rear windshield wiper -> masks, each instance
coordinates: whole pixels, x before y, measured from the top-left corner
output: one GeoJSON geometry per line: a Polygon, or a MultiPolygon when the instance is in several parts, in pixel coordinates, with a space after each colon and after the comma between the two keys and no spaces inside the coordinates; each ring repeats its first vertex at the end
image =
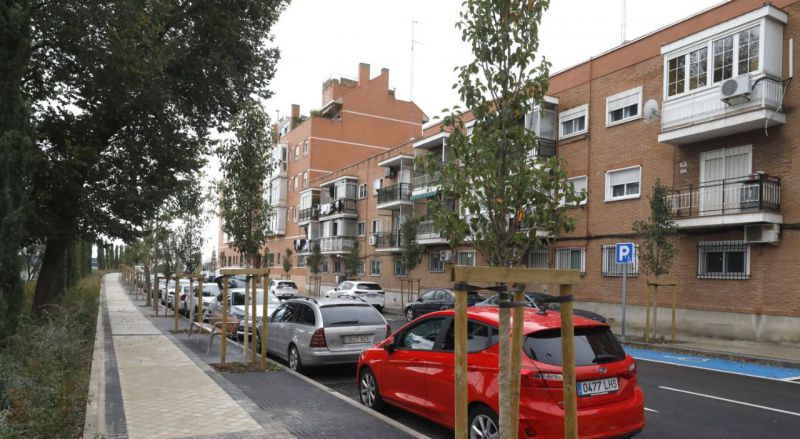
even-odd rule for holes
{"type": "Polygon", "coordinates": [[[597,356],[593,359],[593,363],[599,364],[600,363],[605,363],[614,361],[618,361],[623,359],[625,358],[620,358],[619,356],[608,354],[601,354],[597,356]]]}
{"type": "Polygon", "coordinates": [[[330,326],[342,325],[351,324],[357,324],[360,322],[357,320],[350,320],[346,321],[339,321],[331,323],[330,322],[330,326]]]}

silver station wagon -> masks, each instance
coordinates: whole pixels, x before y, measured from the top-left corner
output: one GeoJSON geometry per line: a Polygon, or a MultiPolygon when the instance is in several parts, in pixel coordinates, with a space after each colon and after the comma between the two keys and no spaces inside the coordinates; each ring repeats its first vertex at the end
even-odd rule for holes
{"type": "Polygon", "coordinates": [[[309,367],[332,364],[356,363],[363,350],[385,339],[391,331],[388,324],[380,312],[364,300],[358,298],[328,299],[299,298],[290,300],[280,305],[270,317],[267,340],[267,351],[287,361],[292,370],[301,371],[309,367]]]}

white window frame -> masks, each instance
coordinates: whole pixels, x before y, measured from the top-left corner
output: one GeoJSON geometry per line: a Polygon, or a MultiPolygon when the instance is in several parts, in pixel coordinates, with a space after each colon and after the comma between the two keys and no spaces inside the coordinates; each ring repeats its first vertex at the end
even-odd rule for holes
{"type": "MultiPolygon", "coordinates": [[[[742,240],[732,240],[728,241],[702,241],[698,243],[697,278],[702,279],[737,280],[749,280],[751,275],[751,245],[742,240]],[[720,273],[714,272],[707,272],[703,271],[704,253],[709,253],[726,245],[729,246],[744,246],[744,273],[731,275],[724,271],[720,273]]],[[[722,252],[726,253],[724,247],[722,252]]],[[[725,265],[723,260],[723,270],[725,265]]]]}
{"type": "Polygon", "coordinates": [[[642,165],[637,165],[628,167],[610,170],[605,172],[605,202],[609,202],[640,198],[642,193],[642,165]],[[638,184],[639,182],[639,190],[637,194],[614,197],[611,195],[613,194],[611,184],[611,175],[617,172],[625,171],[631,169],[638,169],[639,173],[638,184]]]}
{"type": "MultiPolygon", "coordinates": [[[[622,277],[623,264],[616,264],[616,245],[603,245],[601,252],[601,272],[603,277],[622,277]]],[[[639,245],[635,243],[635,249],[634,253],[633,264],[627,264],[626,277],[638,277],[639,273],[639,245]]]]}
{"type": "MultiPolygon", "coordinates": [[[[582,176],[570,177],[567,181],[573,185],[573,189],[575,186],[575,181],[584,180],[584,185],[583,191],[587,196],[575,206],[579,206],[586,205],[588,201],[588,178],[587,174],[582,176]]],[[[560,201],[560,205],[567,205],[566,200],[563,196],[560,201]]]]}
{"type": "Polygon", "coordinates": [[[428,271],[432,273],[440,273],[444,272],[444,268],[445,264],[441,257],[441,251],[437,250],[433,250],[429,252],[429,258],[428,271]],[[441,268],[434,269],[432,266],[433,258],[434,253],[438,255],[439,264],[441,268]]]}
{"type": "Polygon", "coordinates": [[[399,258],[395,258],[393,262],[395,263],[393,265],[394,277],[408,277],[408,273],[409,271],[407,267],[403,264],[402,265],[402,260],[399,258]],[[402,272],[398,270],[399,266],[403,268],[402,272]]]}
{"type": "Polygon", "coordinates": [[[370,276],[378,277],[381,276],[382,266],[382,260],[380,259],[371,259],[370,264],[370,276]],[[377,273],[375,269],[377,263],[377,273]]]}
{"type": "Polygon", "coordinates": [[[613,95],[606,98],[606,127],[609,127],[621,124],[640,119],[642,118],[642,96],[643,86],[639,86],[613,95]],[[615,121],[611,121],[611,113],[616,110],[623,109],[631,105],[634,100],[637,105],[637,111],[635,115],[615,121]]]}
{"type": "Polygon", "coordinates": [[[374,234],[379,233],[380,231],[380,221],[377,219],[373,219],[371,222],[371,233],[374,234]]]}
{"type": "Polygon", "coordinates": [[[588,104],[585,104],[559,113],[558,121],[559,139],[565,139],[581,135],[587,133],[589,129],[589,119],[588,104]],[[581,117],[585,117],[585,124],[583,130],[573,132],[569,134],[564,135],[563,124],[567,122],[581,117]]]}
{"type": "Polygon", "coordinates": [[[373,196],[377,196],[380,189],[383,188],[383,178],[378,178],[374,180],[373,181],[373,196]]]}
{"type": "Polygon", "coordinates": [[[366,263],[365,258],[360,258],[359,261],[359,263],[357,267],[357,272],[355,272],[359,275],[364,275],[366,271],[365,272],[365,267],[366,263]]]}
{"type": "Polygon", "coordinates": [[[368,184],[364,183],[363,184],[359,184],[358,189],[357,195],[357,199],[366,199],[367,197],[367,185],[368,184]]]}
{"type": "Polygon", "coordinates": [[[293,178],[293,189],[294,191],[298,191],[298,177],[296,174],[293,178]]]}
{"type": "Polygon", "coordinates": [[[303,177],[303,188],[307,188],[308,186],[308,172],[306,171],[302,173],[303,177]]]}
{"type": "Polygon", "coordinates": [[[306,139],[303,144],[303,154],[304,156],[308,156],[309,152],[309,141],[310,140],[306,139]]]}
{"type": "Polygon", "coordinates": [[[585,268],[586,254],[586,247],[562,247],[555,249],[555,269],[575,269],[571,267],[561,267],[559,254],[567,251],[571,252],[576,250],[580,250],[581,264],[579,271],[581,274],[585,274],[586,270],[585,268]]]}
{"type": "Polygon", "coordinates": [[[295,161],[298,161],[300,157],[300,144],[296,144],[298,145],[295,145],[294,155],[295,157],[295,161]]]}
{"type": "Polygon", "coordinates": [[[366,230],[366,223],[365,221],[361,221],[357,223],[357,236],[361,237],[365,236],[366,230]]]}
{"type": "Polygon", "coordinates": [[[456,258],[455,260],[456,264],[454,265],[467,266],[472,266],[472,267],[476,266],[476,252],[473,250],[461,250],[456,252],[456,258]],[[464,255],[471,255],[472,261],[472,263],[468,265],[466,264],[462,264],[461,261],[461,256],[464,255]]]}

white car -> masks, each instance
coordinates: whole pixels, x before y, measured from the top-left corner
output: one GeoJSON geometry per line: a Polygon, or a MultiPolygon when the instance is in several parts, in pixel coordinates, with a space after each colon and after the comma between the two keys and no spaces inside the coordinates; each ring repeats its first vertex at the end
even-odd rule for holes
{"type": "Polygon", "coordinates": [[[327,298],[339,298],[343,296],[349,296],[361,298],[381,311],[382,311],[385,305],[385,293],[382,287],[378,284],[374,282],[350,281],[344,281],[336,288],[327,292],[326,295],[327,298]]]}
{"type": "MultiPolygon", "coordinates": [[[[228,315],[241,321],[236,334],[242,338],[244,334],[245,299],[244,294],[245,288],[229,289],[229,294],[228,315]]],[[[256,289],[256,325],[260,324],[263,316],[263,305],[264,295],[262,289],[256,289]]],[[[269,317],[281,303],[275,295],[268,292],[267,313],[269,317]]],[[[212,308],[212,312],[218,314],[222,314],[222,297],[223,293],[219,293],[215,302],[212,308]]],[[[248,310],[248,320],[251,327],[253,319],[249,315],[249,308],[248,310]]],[[[248,332],[252,333],[250,327],[248,332]]]]}
{"type": "Polygon", "coordinates": [[[283,280],[273,279],[270,283],[269,288],[269,292],[273,294],[280,299],[287,299],[299,296],[299,291],[295,282],[287,280],[283,280]]]}
{"type": "MultiPolygon", "coordinates": [[[[175,281],[173,280],[167,284],[166,296],[165,298],[166,302],[166,306],[171,309],[174,302],[175,286],[175,281]]],[[[179,294],[182,295],[187,295],[189,291],[189,279],[179,279],[179,294]]],[[[179,295],[179,301],[180,303],[181,298],[179,295]]]]}
{"type": "MultiPolygon", "coordinates": [[[[208,320],[211,308],[216,301],[216,297],[220,292],[218,285],[215,283],[203,283],[203,307],[204,321],[208,320]]],[[[185,315],[189,315],[188,311],[190,307],[190,297],[187,296],[182,296],[179,305],[180,305],[179,310],[185,315]]],[[[196,309],[197,296],[199,292],[198,284],[193,285],[194,291],[195,313],[196,309]]]]}

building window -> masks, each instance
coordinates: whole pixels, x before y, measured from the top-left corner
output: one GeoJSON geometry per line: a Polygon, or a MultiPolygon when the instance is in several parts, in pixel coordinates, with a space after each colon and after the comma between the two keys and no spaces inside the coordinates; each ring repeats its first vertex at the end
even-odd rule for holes
{"type": "Polygon", "coordinates": [[[379,191],[383,186],[383,180],[382,178],[378,178],[373,181],[373,196],[377,196],[377,195],[379,191]]]}
{"type": "Polygon", "coordinates": [[[364,275],[365,273],[365,258],[364,260],[363,258],[359,260],[359,263],[357,267],[357,274],[360,275],[364,275]]]}
{"type": "Polygon", "coordinates": [[[357,198],[360,199],[365,199],[367,196],[367,185],[368,184],[364,183],[358,186],[358,191],[357,198]]]}
{"type": "Polygon", "coordinates": [[[300,146],[299,144],[295,146],[294,153],[295,159],[296,161],[299,160],[300,155],[299,150],[300,152],[300,146]]]}
{"type": "Polygon", "coordinates": [[[429,254],[429,272],[444,272],[444,262],[441,257],[441,252],[433,250],[429,254]]]}
{"type": "MultiPolygon", "coordinates": [[[[575,196],[583,196],[583,199],[576,205],[585,205],[588,199],[587,194],[587,176],[582,176],[578,177],[575,177],[568,179],[568,182],[572,184],[574,190],[575,196]]],[[[562,196],[561,203],[562,205],[566,205],[566,198],[562,196]]]]}
{"type": "Polygon", "coordinates": [[[269,253],[267,256],[267,265],[270,266],[274,266],[275,264],[275,256],[273,253],[269,253]]]}
{"type": "Polygon", "coordinates": [[[635,166],[633,167],[620,169],[606,172],[606,192],[605,201],[611,201],[635,198],[639,198],[640,194],[641,170],[641,166],[635,166]]]}
{"type": "Polygon", "coordinates": [[[621,277],[623,273],[623,266],[627,272],[627,276],[632,277],[638,276],[639,272],[639,263],[638,259],[639,251],[639,246],[635,244],[635,250],[632,264],[616,264],[616,251],[614,245],[605,245],[602,249],[602,275],[608,277],[621,277]]]}
{"type": "Polygon", "coordinates": [[[371,265],[370,274],[372,276],[380,276],[381,274],[381,260],[379,259],[372,259],[371,262],[370,267],[371,265]]]}
{"type": "Polygon", "coordinates": [[[640,86],[633,89],[622,92],[606,98],[606,114],[607,112],[606,126],[610,126],[641,118],[642,87],[640,86]]]}
{"type": "Polygon", "coordinates": [[[321,264],[321,272],[324,273],[328,273],[328,260],[324,258],[321,264]]]}
{"type": "Polygon", "coordinates": [[[585,133],[588,131],[588,105],[584,103],[584,105],[559,113],[560,127],[559,137],[562,139],[585,133]]]}
{"type": "Polygon", "coordinates": [[[475,266],[475,251],[457,251],[457,265],[468,266],[475,266]]]}
{"type": "Polygon", "coordinates": [[[298,255],[297,258],[296,267],[299,268],[304,268],[306,264],[306,256],[304,255],[298,255]]]}
{"type": "Polygon", "coordinates": [[[402,263],[401,259],[398,258],[394,260],[394,276],[397,277],[407,277],[408,275],[408,271],[406,265],[402,263]]]}
{"type": "Polygon", "coordinates": [[[698,246],[698,278],[719,279],[750,279],[750,252],[749,245],[742,241],[708,241],[706,242],[700,242],[698,246]]]}
{"type": "Polygon", "coordinates": [[[715,83],[733,77],[733,42],[734,38],[733,35],[714,41],[712,45],[714,66],[713,71],[713,82],[715,83]]]}
{"type": "Polygon", "coordinates": [[[297,209],[296,207],[292,207],[291,216],[292,214],[292,220],[293,222],[297,222],[297,209]]]}
{"type": "Polygon", "coordinates": [[[308,156],[309,152],[309,141],[306,139],[303,144],[303,154],[304,156],[308,156]]]}
{"type": "Polygon", "coordinates": [[[668,63],[668,95],[671,96],[684,92],[685,88],[685,55],[669,60],[668,63]]]}
{"type": "Polygon", "coordinates": [[[689,54],[689,90],[693,90],[707,85],[708,50],[707,46],[694,51],[689,54]]]}
{"type": "Polygon", "coordinates": [[[357,236],[365,236],[366,223],[362,221],[357,223],[357,236]]]}
{"type": "Polygon", "coordinates": [[[556,256],[555,261],[556,269],[567,269],[578,270],[581,274],[585,273],[585,247],[571,247],[569,248],[560,248],[556,250],[556,256]]]}
{"type": "Polygon", "coordinates": [[[759,70],[759,39],[760,27],[756,26],[749,29],[744,30],[738,33],[738,74],[743,74],[759,70]]]}
{"type": "Polygon", "coordinates": [[[380,225],[379,220],[375,219],[371,221],[371,229],[373,234],[379,233],[380,232],[379,227],[380,229],[379,223],[380,225]]]}
{"type": "Polygon", "coordinates": [[[293,189],[294,191],[298,191],[298,177],[296,174],[293,178],[293,189]]]}
{"type": "Polygon", "coordinates": [[[342,262],[340,258],[336,258],[333,265],[334,273],[342,273],[342,262]]]}
{"type": "Polygon", "coordinates": [[[533,250],[528,253],[528,260],[527,262],[528,268],[535,268],[544,269],[549,268],[549,249],[545,248],[541,248],[539,249],[533,250]]]}
{"type": "Polygon", "coordinates": [[[303,172],[303,188],[307,188],[308,186],[308,172],[303,172]]]}

